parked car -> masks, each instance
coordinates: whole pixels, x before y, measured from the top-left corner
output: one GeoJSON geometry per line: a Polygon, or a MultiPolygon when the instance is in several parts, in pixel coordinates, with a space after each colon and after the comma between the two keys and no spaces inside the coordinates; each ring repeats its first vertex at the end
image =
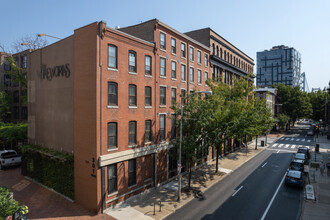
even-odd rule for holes
{"type": "Polygon", "coordinates": [[[304,172],[304,161],[302,160],[296,159],[292,161],[291,162],[289,166],[289,169],[294,170],[296,170],[304,172]]]}
{"type": "Polygon", "coordinates": [[[309,148],[305,146],[306,147],[299,147],[297,151],[297,153],[303,153],[308,157],[306,158],[310,159],[310,155],[309,148]]]}
{"type": "Polygon", "coordinates": [[[305,181],[305,176],[303,172],[295,170],[288,170],[286,174],[285,181],[285,186],[289,186],[304,187],[305,181]]]}
{"type": "Polygon", "coordinates": [[[0,151],[0,169],[5,168],[3,167],[8,167],[18,165],[22,164],[21,163],[21,156],[19,156],[15,150],[3,150],[5,151],[0,151]]]}
{"type": "Polygon", "coordinates": [[[314,135],[314,131],[315,130],[311,129],[307,131],[307,135],[309,136],[313,136],[314,135]]]}
{"type": "Polygon", "coordinates": [[[294,155],[294,159],[303,160],[304,162],[304,164],[308,164],[308,159],[305,153],[297,153],[294,155]]]}

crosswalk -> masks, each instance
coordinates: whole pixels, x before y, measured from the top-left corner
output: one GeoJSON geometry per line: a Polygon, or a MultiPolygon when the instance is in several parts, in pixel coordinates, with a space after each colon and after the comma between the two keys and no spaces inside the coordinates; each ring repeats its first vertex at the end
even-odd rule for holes
{"type": "Polygon", "coordinates": [[[311,141],[311,139],[299,138],[293,138],[283,137],[279,140],[283,140],[290,141],[288,140],[293,141],[298,141],[310,143],[311,141]]]}
{"type": "Polygon", "coordinates": [[[300,147],[305,146],[303,145],[287,144],[283,144],[275,143],[270,147],[272,148],[276,148],[291,149],[298,149],[300,147]]]}

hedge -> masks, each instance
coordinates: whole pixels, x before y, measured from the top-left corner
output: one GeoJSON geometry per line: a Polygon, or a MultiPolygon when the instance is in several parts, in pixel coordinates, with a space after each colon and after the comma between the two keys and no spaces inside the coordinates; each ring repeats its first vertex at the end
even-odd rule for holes
{"type": "Polygon", "coordinates": [[[46,186],[51,188],[60,193],[74,200],[74,163],[72,154],[65,153],[34,145],[24,145],[22,148],[22,174],[36,180],[46,186]]]}

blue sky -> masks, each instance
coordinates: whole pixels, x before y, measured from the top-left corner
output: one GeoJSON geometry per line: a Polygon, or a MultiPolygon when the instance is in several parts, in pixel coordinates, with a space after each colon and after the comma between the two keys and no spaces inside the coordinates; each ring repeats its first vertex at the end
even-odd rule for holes
{"type": "MultiPolygon", "coordinates": [[[[306,72],[309,88],[322,87],[327,86],[330,79],[330,0],[324,0],[225,0],[192,0],[188,1],[184,0],[131,0],[45,0],[1,0],[0,5],[1,13],[0,26],[1,30],[0,39],[0,44],[10,48],[14,41],[28,35],[34,35],[38,33],[44,33],[62,38],[72,34],[74,29],[96,21],[104,20],[110,28],[117,26],[123,27],[135,24],[155,18],[160,20],[181,32],[210,27],[256,61],[256,52],[271,48],[276,45],[285,45],[296,48],[302,55],[302,72],[306,72]]],[[[48,42],[52,43],[54,39],[48,38],[48,42]]]]}

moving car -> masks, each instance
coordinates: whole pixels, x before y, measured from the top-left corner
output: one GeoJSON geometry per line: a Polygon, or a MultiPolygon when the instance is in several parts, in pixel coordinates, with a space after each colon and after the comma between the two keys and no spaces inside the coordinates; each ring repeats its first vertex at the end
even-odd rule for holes
{"type": "Polygon", "coordinates": [[[294,170],[296,170],[304,172],[304,161],[302,160],[296,159],[292,161],[291,162],[289,166],[289,169],[294,170]]]}
{"type": "Polygon", "coordinates": [[[19,156],[15,150],[3,150],[5,151],[0,151],[0,169],[5,168],[3,167],[8,167],[18,165],[22,164],[21,163],[21,156],[19,156]]]}
{"type": "Polygon", "coordinates": [[[306,147],[299,147],[297,151],[297,153],[303,153],[308,157],[306,158],[310,159],[310,155],[309,148],[305,146],[306,147]]]}
{"type": "Polygon", "coordinates": [[[289,186],[304,187],[305,180],[305,176],[303,172],[295,170],[288,170],[286,174],[285,181],[285,186],[289,186]]]}
{"type": "Polygon", "coordinates": [[[314,130],[310,129],[312,130],[308,130],[307,133],[308,136],[313,136],[314,134],[314,130]]]}
{"type": "Polygon", "coordinates": [[[304,164],[308,164],[308,159],[305,153],[296,153],[294,156],[294,161],[295,159],[302,160],[304,161],[304,164]]]}

